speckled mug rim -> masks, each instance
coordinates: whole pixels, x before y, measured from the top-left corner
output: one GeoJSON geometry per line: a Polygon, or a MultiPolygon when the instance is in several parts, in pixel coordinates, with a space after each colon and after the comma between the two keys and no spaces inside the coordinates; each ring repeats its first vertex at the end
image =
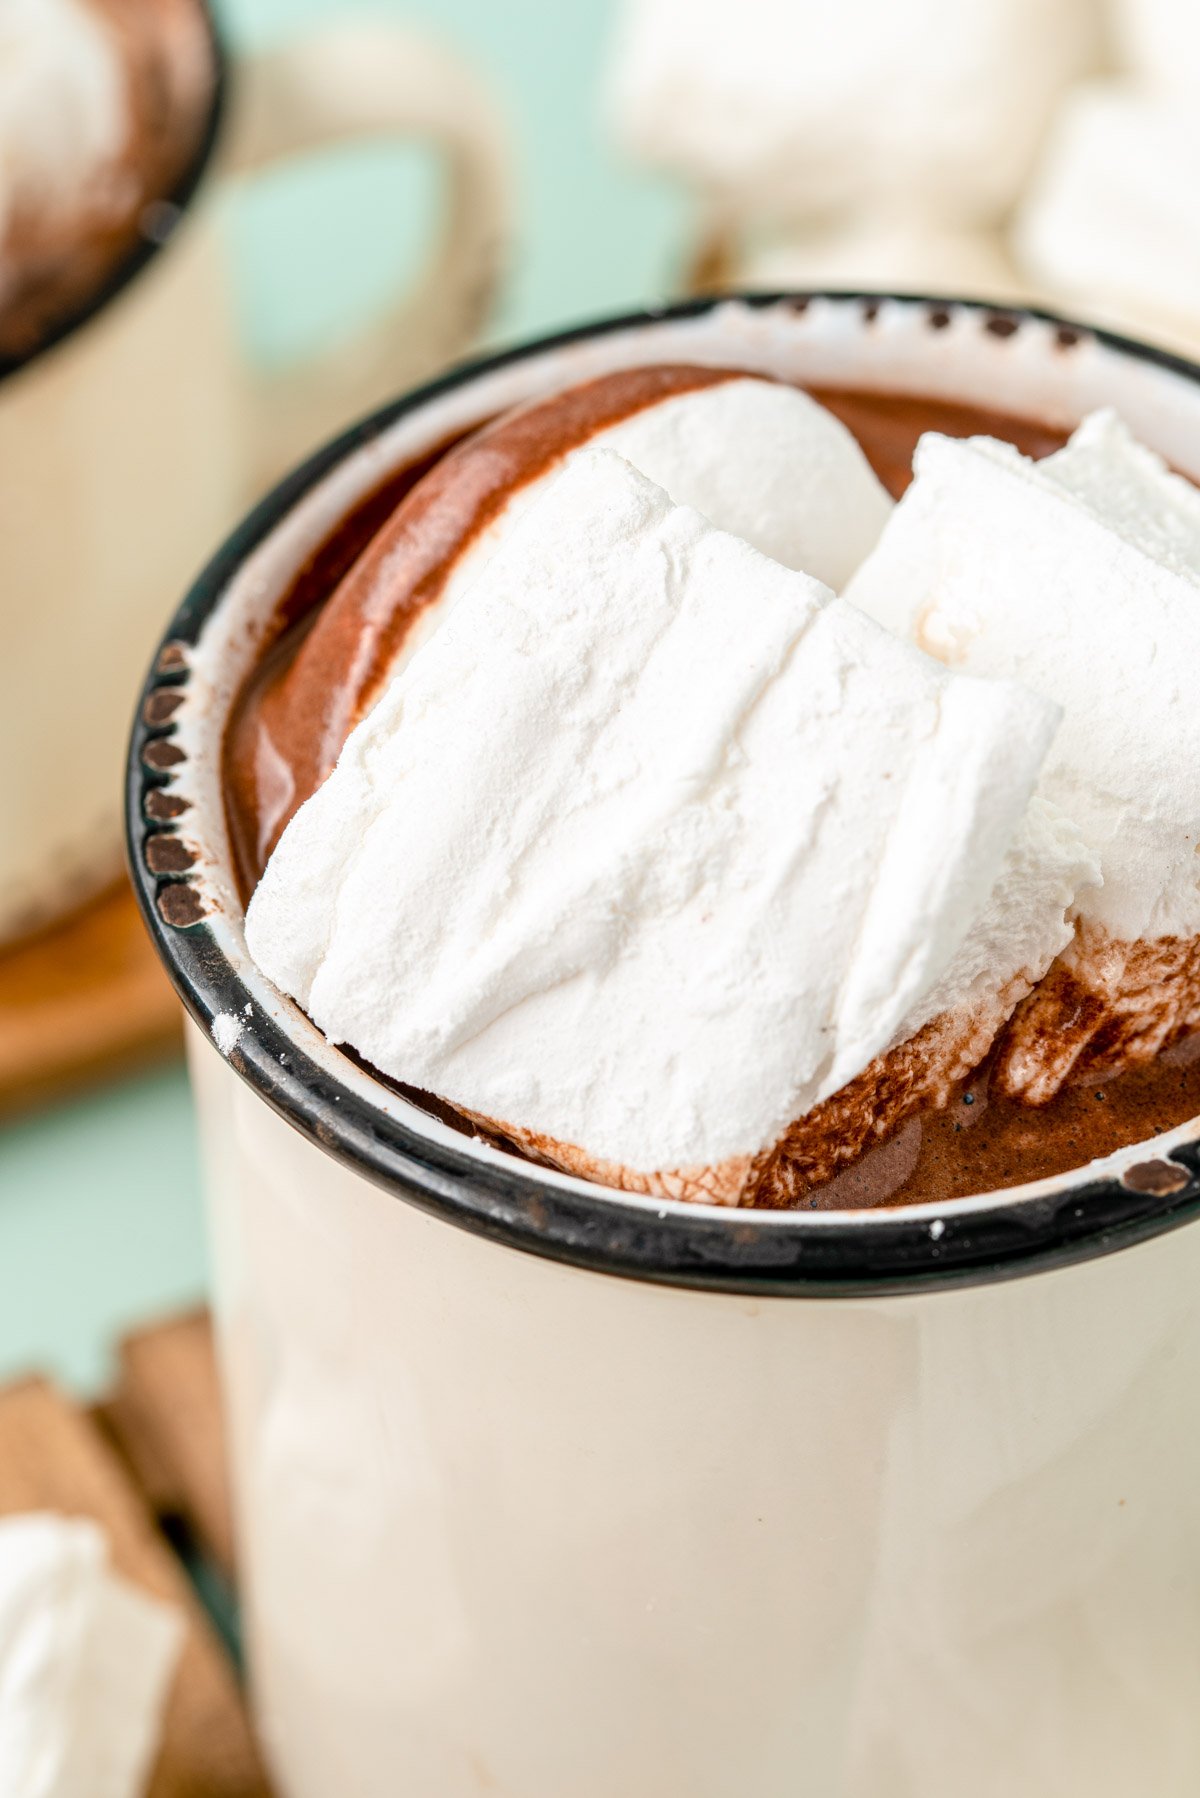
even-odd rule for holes
{"type": "Polygon", "coordinates": [[[962,318],[1003,341],[1037,326],[1066,350],[1087,341],[1200,386],[1200,370],[1179,357],[1038,309],[917,295],[858,292],[719,295],[607,319],[471,362],[386,405],[316,452],[261,501],[202,572],[173,618],[143,689],[130,746],[127,781],[128,852],[137,897],[152,938],[183,1003],[207,1035],[219,1019],[230,1021],[226,1055],[238,1075],[283,1118],[321,1149],[389,1193],[492,1241],[606,1274],[708,1290],[787,1297],[878,1296],[958,1287],[1036,1272],[1108,1254],[1187,1223],[1200,1216],[1200,1120],[1146,1143],[1147,1161],[1126,1150],[1120,1177],[1088,1170],[973,1199],[887,1210],[755,1212],[656,1201],[593,1187],[453,1138],[435,1141],[389,1110],[384,1091],[318,1036],[300,1010],[277,995],[265,1010],[221,944],[191,819],[165,817],[154,794],[170,793],[187,758],[175,739],[188,707],[192,651],[245,562],[342,463],[393,425],[470,384],[548,353],[673,321],[700,320],[721,304],[804,313],[812,305],[851,310],[869,327],[885,307],[916,308],[934,332],[962,318]]]}
{"type": "Polygon", "coordinates": [[[212,57],[213,83],[203,131],[183,172],[169,190],[159,197],[158,205],[169,208],[166,225],[150,234],[141,229],[131,247],[78,306],[68,311],[31,349],[19,355],[0,355],[0,385],[31,368],[97,318],[176,237],[213,161],[229,102],[230,66],[210,1],[195,0],[207,33],[212,57]]]}

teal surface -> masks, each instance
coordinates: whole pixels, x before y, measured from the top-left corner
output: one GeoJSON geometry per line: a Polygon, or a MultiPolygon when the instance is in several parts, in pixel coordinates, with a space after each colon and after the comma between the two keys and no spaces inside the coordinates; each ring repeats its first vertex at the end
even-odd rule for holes
{"type": "MultiPolygon", "coordinates": [[[[614,11],[608,0],[395,0],[227,0],[221,10],[231,42],[253,47],[359,10],[434,29],[464,52],[490,79],[510,119],[519,155],[519,228],[509,278],[493,336],[508,341],[662,296],[679,264],[687,217],[682,198],[618,163],[605,142],[599,86],[614,11]]],[[[195,1137],[182,1069],[113,1088],[0,1131],[0,1378],[34,1366],[51,1370],[79,1390],[94,1390],[105,1378],[114,1337],[124,1328],[202,1295],[207,1277],[195,1137]]],[[[261,361],[287,361],[366,314],[418,258],[438,201],[433,171],[415,150],[345,151],[305,170],[272,176],[229,202],[236,275],[250,348],[261,361]]]]}

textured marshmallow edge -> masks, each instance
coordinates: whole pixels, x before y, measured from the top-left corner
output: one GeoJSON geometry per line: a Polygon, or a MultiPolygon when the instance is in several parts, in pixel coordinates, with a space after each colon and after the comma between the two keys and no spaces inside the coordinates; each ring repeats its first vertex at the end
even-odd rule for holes
{"type": "MultiPolygon", "coordinates": [[[[1097,488],[1098,460],[1106,448],[1115,450],[1131,480],[1140,485],[1161,481],[1166,508],[1182,513],[1200,532],[1200,494],[1182,477],[1170,472],[1161,458],[1134,439],[1112,408],[1089,413],[1063,449],[1040,461],[1024,456],[1014,445],[985,436],[957,439],[933,432],[922,435],[914,455],[914,480],[925,475],[938,482],[956,478],[956,472],[976,456],[1009,476],[1012,481],[1064,505],[1158,572],[1164,571],[1200,586],[1200,573],[1185,560],[1166,560],[1145,533],[1135,530],[1136,518],[1113,517],[1097,488]]],[[[1119,480],[1121,469],[1102,471],[1119,480]]]]}
{"type": "Polygon", "coordinates": [[[651,1198],[690,1204],[701,1203],[734,1208],[741,1203],[754,1167],[754,1156],[736,1156],[713,1164],[647,1171],[595,1155],[581,1145],[565,1142],[537,1131],[454,1105],[454,1109],[502,1147],[511,1145],[544,1167],[565,1172],[595,1185],[651,1198]]]}
{"type": "MultiPolygon", "coordinates": [[[[780,532],[771,532],[769,545],[760,530],[745,527],[749,504],[735,522],[716,513],[726,508],[697,493],[695,469],[668,470],[665,466],[676,446],[669,439],[683,425],[729,442],[733,431],[753,449],[756,435],[772,427],[788,431],[791,450],[807,449],[810,457],[822,463],[838,462],[841,493],[812,500],[806,492],[796,504],[796,516],[787,555],[774,555],[784,566],[810,575],[837,591],[869,553],[894,509],[894,502],[876,475],[854,434],[828,409],[801,388],[752,373],[711,386],[675,394],[642,407],[615,424],[603,426],[562,453],[549,468],[510,490],[499,512],[472,535],[449,570],[437,597],[421,611],[390,663],[389,680],[396,679],[483,572],[514,525],[539,500],[573,455],[596,450],[614,451],[667,492],[675,503],[695,506],[716,528],[732,532],[769,557],[779,546],[780,532]],[[828,514],[835,499],[842,499],[837,549],[829,541],[828,514]],[[753,420],[744,409],[747,389],[755,395],[762,415],[753,420]],[[797,537],[819,544],[811,554],[799,556],[797,537]],[[827,514],[812,517],[824,501],[827,514]]],[[[760,490],[755,486],[745,497],[750,501],[760,490]]]]}
{"type": "Polygon", "coordinates": [[[937,1016],[960,1012],[992,1011],[998,991],[1010,995],[1004,1019],[1072,941],[1075,933],[1074,909],[1083,893],[1101,884],[1100,860],[1068,813],[1035,790],[988,901],[941,980],[928,990],[904,1021],[896,1041],[908,1039],[937,1016]],[[1025,929],[1016,939],[1010,925],[1018,918],[1025,929]]]}
{"type": "MultiPolygon", "coordinates": [[[[930,558],[924,537],[929,531],[947,533],[957,545],[964,541],[963,521],[975,507],[995,515],[998,503],[1007,509],[1011,537],[1021,536],[1011,512],[1035,508],[1027,517],[1039,527],[1029,541],[1054,547],[1064,508],[1083,526],[1098,564],[1110,578],[1124,560],[1128,580],[1140,590],[1143,607],[1152,603],[1159,614],[1172,609],[1173,588],[1178,579],[1195,586],[1200,577],[1164,562],[1161,556],[1123,534],[1075,491],[1041,472],[1041,466],[1021,456],[1013,446],[987,438],[955,439],[929,432],[919,440],[914,464],[917,476],[897,506],[875,549],[849,583],[846,597],[889,628],[919,643],[928,640],[921,618],[940,616],[942,608],[926,592],[922,570],[930,558]],[[891,597],[899,589],[905,595],[900,605],[891,597]],[[991,483],[994,475],[1002,477],[999,490],[991,483]]],[[[933,647],[940,660],[952,662],[955,652],[952,635],[933,647]]],[[[971,554],[982,554],[986,546],[983,534],[971,538],[971,554]]],[[[970,608],[960,591],[954,611],[969,614],[970,608]]]]}
{"type": "Polygon", "coordinates": [[[589,438],[590,447],[610,447],[667,491],[674,502],[693,505],[717,528],[731,532],[788,568],[810,574],[838,592],[878,538],[895,505],[852,431],[826,407],[800,387],[751,374],[672,396],[640,410],[589,438]],[[723,449],[725,465],[717,476],[705,468],[703,452],[687,467],[688,449],[672,441],[685,426],[693,442],[723,449]],[[767,494],[781,501],[778,524],[763,529],[758,513],[767,494]],[[745,493],[713,492],[732,467],[744,471],[745,493]],[[786,498],[775,489],[791,487],[786,498]]]}
{"type": "MultiPolygon", "coordinates": [[[[830,1141],[830,1113],[836,1121],[839,1102],[854,1095],[855,1085],[887,1084],[887,1065],[910,1049],[907,1042],[873,1060],[855,1080],[786,1125],[769,1145],[755,1154],[732,1156],[718,1162],[645,1170],[595,1155],[580,1145],[454,1107],[502,1146],[510,1143],[539,1164],[618,1191],[674,1203],[787,1210],[805,1193],[820,1187],[884,1138],[899,1120],[876,1113],[876,1130],[864,1120],[851,1144],[830,1141]]],[[[924,1035],[949,1047],[946,1077],[936,1084],[943,1087],[966,1074],[979,1061],[1024,989],[1010,1000],[999,994],[983,1017],[953,1018],[946,1016],[933,1020],[924,1035]]]]}
{"type": "Polygon", "coordinates": [[[99,1583],[91,1626],[85,1639],[79,1674],[79,1703],[64,1773],[67,1789],[87,1790],[91,1798],[121,1798],[144,1789],[160,1741],[164,1709],[186,1633],[182,1610],[156,1598],[119,1577],[107,1572],[99,1583]],[[78,1788],[71,1785],[72,1775],[78,1776],[78,1788]]]}
{"type": "MultiPolygon", "coordinates": [[[[311,847],[335,832],[337,790],[332,789],[332,775],[296,812],[281,836],[245,910],[244,933],[247,950],[256,967],[283,993],[292,997],[307,1013],[311,1013],[312,987],[328,952],[337,911],[327,912],[327,929],[303,931],[296,926],[297,913],[309,921],[322,916],[319,906],[303,902],[308,890],[323,883],[308,874],[314,859],[311,847]],[[278,928],[290,918],[291,928],[278,928]]],[[[360,724],[347,742],[337,763],[348,779],[351,767],[366,782],[356,765],[360,724]]]]}
{"type": "Polygon", "coordinates": [[[1080,1078],[1098,1078],[1154,1058],[1173,1043],[1200,1030],[1200,937],[1131,941],[1113,938],[1100,924],[1083,922],[1038,989],[1020,1006],[1004,1032],[994,1074],[999,1090],[1030,1104],[1044,1104],[1063,1086],[1080,1078]]]}
{"type": "Polygon", "coordinates": [[[474,1113],[464,1113],[492,1139],[517,1146],[537,1163],[620,1191],[666,1202],[752,1208],[758,1211],[795,1211],[803,1200],[883,1144],[918,1110],[945,1106],[958,1084],[979,1065],[1020,1001],[1030,992],[1030,981],[1018,975],[1005,986],[985,985],[966,1008],[934,1014],[916,1031],[877,1056],[848,1083],[786,1125],[768,1147],[754,1155],[731,1157],[718,1163],[646,1171],[597,1157],[581,1147],[474,1113]]]}
{"type": "MultiPolygon", "coordinates": [[[[1009,444],[988,438],[955,439],[928,432],[919,440],[914,462],[915,477],[885,528],[878,545],[848,584],[846,597],[898,632],[920,642],[918,627],[922,614],[941,612],[924,592],[914,595],[922,564],[930,559],[921,536],[930,530],[951,533],[955,542],[963,542],[963,520],[974,506],[994,516],[998,503],[1006,509],[1010,537],[1019,538],[1020,513],[1035,530],[1024,534],[1034,546],[1056,546],[1064,509],[1084,528],[1092,555],[1110,578],[1123,560],[1129,583],[1140,591],[1143,606],[1152,602],[1160,614],[1172,609],[1172,587],[1180,579],[1190,586],[1200,585],[1200,575],[1183,558],[1166,559],[1144,531],[1133,536],[1104,514],[1082,488],[1081,466],[1092,460],[1087,442],[1063,483],[1009,444]],[[897,565],[906,593],[907,614],[889,601],[889,583],[896,579],[887,562],[900,544],[897,565]],[[999,490],[992,484],[993,475],[1002,478],[999,490]]],[[[985,552],[986,532],[974,537],[975,553],[985,552]]],[[[1139,482],[1148,471],[1136,459],[1132,478],[1139,482]]],[[[1181,510],[1170,491],[1165,494],[1168,513],[1181,510]]],[[[954,655],[949,641],[936,652],[943,661],[954,655]]],[[[955,609],[970,611],[960,593],[955,609]]]]}
{"type": "Polygon", "coordinates": [[[1084,504],[1098,520],[1154,562],[1200,585],[1200,491],[1188,480],[1172,471],[1162,457],[1135,439],[1113,407],[1089,413],[1063,448],[1036,464],[1043,477],[1084,504]]]}
{"type": "MultiPolygon", "coordinates": [[[[1200,637],[1200,615],[1181,610],[1179,582],[1194,588],[1197,575],[1169,564],[1143,542],[1132,541],[1088,503],[1007,444],[984,438],[957,440],[930,432],[917,444],[917,477],[896,509],[876,549],[850,583],[846,596],[895,630],[928,645],[949,660],[955,655],[956,618],[975,636],[977,627],[959,571],[957,597],[947,613],[927,598],[920,570],[929,562],[928,532],[948,534],[951,550],[965,541],[962,522],[974,509],[995,515],[998,504],[1006,510],[1009,535],[1018,536],[1021,515],[1031,506],[1032,542],[1056,545],[1065,507],[1087,536],[1083,547],[1110,583],[1122,577],[1140,596],[1142,611],[1190,637],[1200,637]],[[891,600],[896,591],[905,596],[898,607],[891,600]]],[[[1126,865],[1140,832],[1164,854],[1171,874],[1162,892],[1140,897],[1136,881],[1109,879],[1085,896],[1080,912],[1100,918],[1114,935],[1133,939],[1151,934],[1190,935],[1200,928],[1200,895],[1191,876],[1189,840],[1181,837],[1190,816],[1180,789],[1159,783],[1153,789],[1153,817],[1125,823],[1126,846],[1105,851],[1126,865]],[[1173,798],[1176,817],[1163,814],[1163,800],[1173,798]]],[[[1047,777],[1048,789],[1067,809],[1087,815],[1096,802],[1095,782],[1081,782],[1069,769],[1057,765],[1047,777]]],[[[982,556],[983,544],[976,539],[968,553],[982,556]]],[[[1135,457],[1135,480],[1146,470],[1135,457]]],[[[1083,455],[1091,454],[1085,437],[1083,455]]]]}
{"type": "MultiPolygon", "coordinates": [[[[827,1098],[859,1074],[894,1037],[891,1030],[878,1041],[866,1032],[886,998],[904,1014],[913,1015],[950,966],[994,887],[1032,795],[1039,771],[1062,715],[1061,709],[1012,682],[970,681],[951,676],[940,694],[937,731],[922,749],[892,827],[869,904],[857,955],[839,1006],[839,1040],[848,1035],[820,1089],[819,1098],[827,1098]],[[924,858],[916,851],[933,835],[952,835],[968,847],[955,858],[924,858]],[[896,914],[923,920],[923,927],[903,946],[893,930],[896,914]],[[982,807],[972,802],[985,792],[991,796],[982,807]]],[[[996,985],[1003,985],[1015,970],[997,969],[996,985]]]]}

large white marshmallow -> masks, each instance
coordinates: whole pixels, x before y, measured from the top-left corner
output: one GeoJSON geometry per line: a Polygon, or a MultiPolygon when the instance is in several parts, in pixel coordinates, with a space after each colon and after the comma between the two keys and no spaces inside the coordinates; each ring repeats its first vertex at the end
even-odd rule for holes
{"type": "Polygon", "coordinates": [[[747,377],[684,393],[646,408],[591,438],[589,447],[613,449],[662,488],[677,504],[693,506],[717,527],[739,537],[784,566],[808,574],[838,592],[874,546],[893,508],[892,500],[872,470],[855,436],[826,408],[792,385],[747,377]]]}
{"type": "Polygon", "coordinates": [[[146,1791],[156,1753],[169,1686],[184,1640],[183,1614],[110,1571],[107,1538],[92,1520],[34,1512],[0,1520],[0,1791],[10,1798],[137,1798],[146,1791]]]}
{"type": "Polygon", "coordinates": [[[616,132],[635,156],[698,180],[744,220],[832,216],[854,209],[955,223],[998,221],[1022,186],[1061,90],[1089,67],[1093,52],[1093,17],[1086,0],[838,0],[626,0],[613,66],[610,108],[616,132]]]}
{"type": "Polygon", "coordinates": [[[118,46],[96,9],[81,0],[2,0],[0,7],[0,277],[3,271],[3,242],[13,216],[29,210],[64,218],[86,209],[90,186],[120,155],[128,129],[128,92],[118,46]]]}
{"type": "Polygon", "coordinates": [[[1065,720],[1047,760],[1042,790],[1076,820],[1102,865],[1103,886],[1081,894],[1078,912],[1125,940],[1200,932],[1200,793],[1200,716],[1191,686],[1200,658],[1200,493],[1132,439],[1111,412],[1087,419],[1064,450],[1038,463],[994,439],[954,440],[930,433],[918,444],[914,480],[876,548],[849,585],[848,598],[953,667],[981,675],[1012,677],[1063,705],[1065,720]]]}
{"type": "MultiPolygon", "coordinates": [[[[612,449],[662,487],[676,503],[694,506],[714,525],[742,538],[770,557],[839,591],[876,542],[894,506],[852,433],[826,408],[793,386],[747,375],[666,398],[591,436],[585,448],[612,449]]],[[[570,450],[539,478],[516,487],[488,525],[471,539],[448,576],[441,595],[405,639],[391,670],[397,674],[480,574],[520,517],[544,495],[572,454],[570,450]]]]}
{"type": "Polygon", "coordinates": [[[997,986],[1019,968],[1035,980],[1069,934],[1063,919],[1081,862],[1070,833],[1025,816],[1058,710],[1011,683],[959,679],[809,579],[775,564],[668,496],[611,451],[581,452],[518,522],[444,623],[353,733],[333,774],[291,821],[249,905],[246,941],[263,972],[302,1003],[331,1040],[350,1043],[379,1069],[467,1108],[642,1171],[717,1163],[773,1145],[786,1126],[924,1020],[933,993],[940,1007],[974,1003],[985,955],[997,986]],[[1033,895],[1012,878],[1014,852],[1036,866],[1033,895]]]}
{"type": "Polygon", "coordinates": [[[1161,92],[1174,92],[1194,99],[1200,98],[1200,10],[1193,0],[1109,0],[1112,33],[1118,60],[1148,87],[1161,92]]]}
{"type": "Polygon", "coordinates": [[[1118,83],[1085,85],[1067,99],[1016,222],[1013,247],[1025,276],[1056,302],[1102,322],[1141,334],[1152,334],[1188,351],[1200,348],[1200,198],[1194,172],[1200,157],[1200,119],[1195,98],[1161,96],[1118,83]]]}

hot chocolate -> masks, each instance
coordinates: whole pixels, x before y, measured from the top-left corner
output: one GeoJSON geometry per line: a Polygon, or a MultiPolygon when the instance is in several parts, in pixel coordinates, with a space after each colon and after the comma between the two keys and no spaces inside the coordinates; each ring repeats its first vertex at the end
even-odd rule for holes
{"type": "Polygon", "coordinates": [[[11,0],[0,12],[0,364],[23,359],[62,328],[113,280],[138,247],[161,241],[175,221],[172,198],[201,149],[217,83],[212,36],[201,0],[11,0]]]}
{"type": "MultiPolygon", "coordinates": [[[[453,601],[485,563],[510,514],[535,497],[550,471],[581,443],[613,447],[670,488],[674,497],[687,499],[754,542],[769,526],[719,482],[701,441],[708,426],[701,410],[687,417],[685,448],[655,421],[670,417],[670,401],[707,394],[715,435],[739,428],[730,411],[746,383],[738,370],[679,366],[627,370],[503,418],[392,481],[338,528],[281,605],[275,639],[235,709],[225,742],[227,808],[240,874],[247,897],[260,878],[286,824],[326,777],[354,728],[453,601]],[[675,474],[686,463],[693,492],[676,493],[675,474]]],[[[962,1013],[933,1014],[796,1120],[773,1153],[737,1190],[742,1203],[836,1207],[937,1200],[1003,1187],[1082,1164],[1200,1113],[1200,1064],[1186,1041],[1132,1071],[1106,1070],[1103,1082],[1072,1084],[1038,1108],[999,1090],[992,1093],[996,1034],[1070,934],[1040,950],[1015,987],[1007,973],[962,1027],[962,1013]]],[[[886,521],[888,502],[854,462],[853,441],[894,498],[906,489],[917,439],[927,430],[957,437],[988,435],[1040,457],[1059,449],[1064,434],[1020,420],[941,400],[815,389],[814,397],[850,430],[841,439],[822,437],[812,467],[836,465],[839,502],[813,497],[806,467],[795,482],[795,543],[758,542],[777,559],[841,585],[852,568],[837,565],[851,545],[853,566],[865,557],[886,521]],[[815,533],[834,511],[839,529],[823,548],[815,533]]],[[[546,1141],[492,1114],[472,1114],[507,1143],[542,1157],[546,1141]]],[[[1066,894],[1089,883],[1081,861],[1070,874],[1070,846],[1040,850],[1066,894]]],[[[609,1168],[549,1146],[548,1159],[611,1178],[609,1168]]],[[[746,430],[745,442],[765,440],[779,454],[773,426],[746,430]]],[[[1028,886],[1038,858],[1017,863],[1028,886]]]]}

